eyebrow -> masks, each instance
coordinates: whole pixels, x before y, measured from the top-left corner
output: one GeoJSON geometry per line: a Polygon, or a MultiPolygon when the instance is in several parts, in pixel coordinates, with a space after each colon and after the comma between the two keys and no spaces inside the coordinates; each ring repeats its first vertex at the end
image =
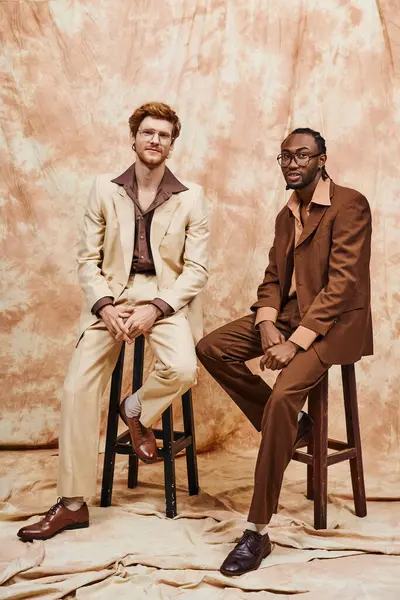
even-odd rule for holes
{"type": "MultiPolygon", "coordinates": [[[[296,148],[295,151],[296,152],[303,150],[310,150],[310,148],[306,146],[298,148],[296,148]]],[[[282,149],[282,151],[290,151],[287,149],[282,149]]]]}

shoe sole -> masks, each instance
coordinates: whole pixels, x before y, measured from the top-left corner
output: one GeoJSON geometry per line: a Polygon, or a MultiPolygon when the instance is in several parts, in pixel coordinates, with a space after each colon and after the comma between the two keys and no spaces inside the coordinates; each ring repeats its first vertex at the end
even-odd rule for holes
{"type": "Polygon", "coordinates": [[[30,542],[36,540],[47,540],[62,532],[67,530],[71,530],[87,528],[89,527],[89,522],[85,523],[82,523],[70,525],[68,525],[58,530],[51,535],[46,536],[42,537],[28,537],[18,536],[21,541],[24,542],[30,542]]]}
{"type": "Polygon", "coordinates": [[[260,566],[263,559],[264,559],[271,554],[272,550],[272,548],[267,550],[258,564],[252,568],[242,572],[238,573],[233,573],[222,570],[224,569],[219,569],[220,573],[224,575],[225,576],[230,577],[241,576],[252,571],[257,570],[260,566]]]}
{"type": "MultiPolygon", "coordinates": [[[[153,464],[157,462],[158,460],[158,454],[155,460],[151,461],[152,460],[147,460],[139,456],[137,452],[133,449],[132,443],[131,439],[131,444],[132,452],[136,457],[144,463],[147,464],[153,464]]],[[[121,410],[121,406],[120,404],[119,410],[119,414],[121,418],[124,423],[128,428],[129,433],[130,433],[129,426],[125,419],[125,418],[121,410]]]]}

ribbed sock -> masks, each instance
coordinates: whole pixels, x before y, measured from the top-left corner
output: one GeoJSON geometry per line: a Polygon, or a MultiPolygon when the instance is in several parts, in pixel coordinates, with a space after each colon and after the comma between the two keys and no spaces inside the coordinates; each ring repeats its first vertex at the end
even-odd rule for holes
{"type": "Polygon", "coordinates": [[[264,536],[268,531],[268,525],[266,524],[255,524],[247,521],[246,525],[246,529],[259,533],[264,536]]]}
{"type": "Polygon", "coordinates": [[[127,417],[131,418],[136,417],[140,417],[141,413],[142,405],[139,396],[138,392],[136,392],[127,398],[125,404],[125,410],[127,417]]]}
{"type": "Polygon", "coordinates": [[[82,497],[62,497],[62,502],[67,509],[72,511],[76,511],[80,509],[83,506],[84,502],[84,498],[82,497]]]}

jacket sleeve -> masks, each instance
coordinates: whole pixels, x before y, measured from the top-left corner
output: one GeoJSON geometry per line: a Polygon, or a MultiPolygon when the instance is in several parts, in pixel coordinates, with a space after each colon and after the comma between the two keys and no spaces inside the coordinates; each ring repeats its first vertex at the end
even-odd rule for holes
{"type": "Polygon", "coordinates": [[[195,197],[189,213],[185,236],[185,244],[183,256],[183,269],[171,288],[161,290],[156,297],[167,303],[175,312],[183,307],[198,294],[205,286],[209,276],[208,269],[208,244],[209,236],[207,208],[203,189],[199,186],[198,193],[195,197]]]}
{"type": "Polygon", "coordinates": [[[84,294],[87,303],[90,309],[96,304],[99,299],[110,296],[113,300],[113,295],[101,271],[104,237],[106,224],[101,205],[98,188],[98,181],[96,177],[90,193],[87,206],[85,211],[83,227],[78,252],[78,278],[84,294]]]}
{"type": "Polygon", "coordinates": [[[357,195],[344,204],[339,210],[334,223],[332,233],[332,244],[329,260],[328,283],[316,297],[303,318],[300,325],[324,336],[336,322],[341,314],[348,308],[349,302],[357,291],[357,285],[360,280],[368,271],[369,267],[372,225],[370,208],[365,196],[357,195]]]}
{"type": "Polygon", "coordinates": [[[267,320],[276,320],[281,304],[281,292],[278,275],[276,257],[276,246],[277,226],[279,215],[278,216],[275,223],[275,235],[273,243],[269,253],[269,262],[264,274],[264,278],[257,291],[257,301],[251,306],[251,310],[257,311],[256,323],[258,323],[265,319],[264,315],[271,318],[267,320]],[[262,310],[268,307],[269,311],[262,310]]]}

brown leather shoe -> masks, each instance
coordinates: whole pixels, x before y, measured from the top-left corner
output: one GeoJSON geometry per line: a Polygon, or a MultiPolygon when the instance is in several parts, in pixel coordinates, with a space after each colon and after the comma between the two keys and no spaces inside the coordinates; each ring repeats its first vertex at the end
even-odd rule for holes
{"type": "Polygon", "coordinates": [[[157,461],[157,446],[154,434],[151,428],[148,428],[142,425],[138,417],[133,417],[131,418],[126,415],[125,407],[126,397],[121,403],[119,407],[120,416],[129,429],[132,443],[132,448],[136,455],[145,463],[152,463],[157,461]]]}
{"type": "Polygon", "coordinates": [[[58,499],[57,503],[50,508],[42,520],[34,524],[21,528],[16,535],[24,542],[35,540],[46,540],[65,530],[85,528],[89,527],[89,514],[86,502],[78,511],[72,511],[65,507],[61,500],[62,499],[58,499]]]}
{"type": "Polygon", "coordinates": [[[230,552],[220,568],[220,572],[226,576],[235,576],[244,574],[250,571],[255,570],[260,566],[262,560],[270,554],[272,550],[271,543],[268,534],[262,535],[259,533],[246,529],[234,549],[230,552]]]}
{"type": "Polygon", "coordinates": [[[298,424],[298,430],[294,446],[294,451],[301,447],[308,445],[312,438],[313,432],[314,423],[310,416],[305,412],[301,411],[303,415],[298,424]]]}

